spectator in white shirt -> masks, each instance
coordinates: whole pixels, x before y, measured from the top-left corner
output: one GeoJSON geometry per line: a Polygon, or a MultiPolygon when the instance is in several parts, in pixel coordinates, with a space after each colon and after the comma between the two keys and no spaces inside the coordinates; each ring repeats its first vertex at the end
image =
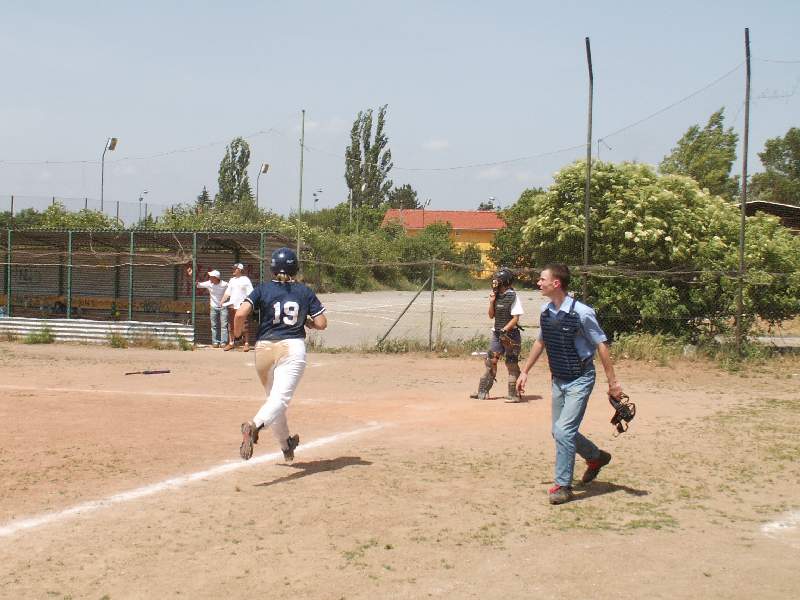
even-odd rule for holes
{"type": "MultiPolygon", "coordinates": [[[[228,312],[227,308],[223,307],[223,299],[228,283],[220,279],[220,272],[217,270],[212,270],[207,273],[209,279],[205,281],[198,281],[196,285],[199,288],[208,290],[209,296],[209,313],[211,326],[212,344],[213,348],[219,348],[221,344],[226,347],[229,339],[228,312]]],[[[187,269],[187,275],[192,276],[191,267],[187,269]]]]}
{"type": "MultiPolygon", "coordinates": [[[[250,279],[244,273],[244,265],[240,263],[233,264],[233,272],[232,276],[229,280],[223,299],[223,306],[227,307],[228,311],[228,322],[232,326],[236,311],[242,303],[254,289],[250,279]]],[[[244,341],[243,351],[247,353],[250,349],[248,341],[248,334],[246,326],[243,333],[244,341]]],[[[234,349],[234,337],[230,331],[228,344],[224,348],[225,352],[234,349]]]]}

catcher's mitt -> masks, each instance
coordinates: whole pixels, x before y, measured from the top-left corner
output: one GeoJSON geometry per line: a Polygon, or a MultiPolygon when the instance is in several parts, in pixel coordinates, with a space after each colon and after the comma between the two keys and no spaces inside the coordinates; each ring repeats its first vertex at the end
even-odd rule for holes
{"type": "Polygon", "coordinates": [[[502,330],[495,330],[500,342],[507,352],[510,352],[517,348],[518,346],[508,333],[502,330]]]}
{"type": "Polygon", "coordinates": [[[610,423],[616,427],[615,437],[626,431],[627,431],[629,422],[632,421],[636,413],[636,408],[635,404],[631,402],[627,394],[622,393],[619,398],[615,398],[609,394],[609,401],[615,411],[611,419],[610,423]]]}

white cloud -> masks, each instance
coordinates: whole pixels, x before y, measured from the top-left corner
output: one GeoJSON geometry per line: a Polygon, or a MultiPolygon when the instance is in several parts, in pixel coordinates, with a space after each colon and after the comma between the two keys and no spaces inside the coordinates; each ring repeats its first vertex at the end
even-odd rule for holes
{"type": "MultiPolygon", "coordinates": [[[[325,120],[320,120],[306,119],[305,124],[306,133],[313,132],[320,134],[333,135],[337,135],[349,131],[351,124],[344,119],[337,117],[333,117],[325,120]]],[[[298,133],[300,130],[300,125],[296,124],[295,129],[298,133]]]]}
{"type": "Polygon", "coordinates": [[[449,148],[450,144],[448,140],[442,139],[430,139],[422,144],[423,148],[432,151],[441,151],[449,148]]]}
{"type": "Polygon", "coordinates": [[[486,180],[495,180],[500,179],[507,176],[506,172],[501,167],[497,166],[493,166],[488,168],[482,169],[477,172],[476,177],[477,179],[486,180]]]}
{"type": "Polygon", "coordinates": [[[525,171],[523,172],[518,172],[514,173],[514,177],[516,181],[521,182],[525,182],[530,180],[532,176],[530,172],[525,171]]]}

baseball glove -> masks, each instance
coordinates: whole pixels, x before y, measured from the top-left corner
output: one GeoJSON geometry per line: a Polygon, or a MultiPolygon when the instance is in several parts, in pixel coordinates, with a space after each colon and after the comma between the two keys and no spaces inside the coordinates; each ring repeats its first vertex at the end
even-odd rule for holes
{"type": "Polygon", "coordinates": [[[635,417],[636,411],[636,407],[634,403],[630,402],[630,397],[626,394],[622,393],[619,398],[615,398],[609,394],[609,401],[615,412],[611,419],[610,423],[616,427],[615,437],[627,431],[629,423],[635,417]]]}
{"type": "Polygon", "coordinates": [[[513,351],[517,347],[515,342],[508,333],[502,330],[496,330],[496,334],[497,334],[500,342],[507,352],[513,351]]]}

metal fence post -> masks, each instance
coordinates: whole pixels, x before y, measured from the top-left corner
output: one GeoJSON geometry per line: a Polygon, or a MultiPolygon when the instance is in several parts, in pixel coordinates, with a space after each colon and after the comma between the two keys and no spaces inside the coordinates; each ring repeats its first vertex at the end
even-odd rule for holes
{"type": "Polygon", "coordinates": [[[429,333],[429,351],[433,350],[433,337],[432,333],[433,329],[434,300],[435,290],[435,267],[436,261],[434,258],[431,262],[431,270],[430,287],[431,291],[430,304],[429,333]]]}
{"type": "Polygon", "coordinates": [[[129,237],[130,237],[129,264],[128,291],[128,321],[133,321],[133,284],[134,240],[134,232],[130,230],[129,237]]]}
{"type": "Polygon", "coordinates": [[[9,227],[7,231],[7,242],[6,265],[6,315],[10,318],[12,315],[12,305],[11,301],[12,287],[11,273],[12,251],[12,231],[9,227]]]}
{"type": "MultiPolygon", "coordinates": [[[[191,307],[191,323],[194,329],[196,325],[196,296],[197,264],[197,234],[195,231],[193,234],[192,259],[192,279],[191,286],[192,284],[191,307]]],[[[194,335],[196,340],[196,332],[195,330],[194,335]]]]}
{"type": "Polygon", "coordinates": [[[14,216],[14,195],[11,195],[10,210],[10,216],[12,220],[14,216]]]}
{"type": "Polygon", "coordinates": [[[68,230],[67,249],[67,286],[66,293],[67,299],[66,306],[67,318],[70,319],[72,310],[72,279],[73,245],[73,230],[68,230]]]}

